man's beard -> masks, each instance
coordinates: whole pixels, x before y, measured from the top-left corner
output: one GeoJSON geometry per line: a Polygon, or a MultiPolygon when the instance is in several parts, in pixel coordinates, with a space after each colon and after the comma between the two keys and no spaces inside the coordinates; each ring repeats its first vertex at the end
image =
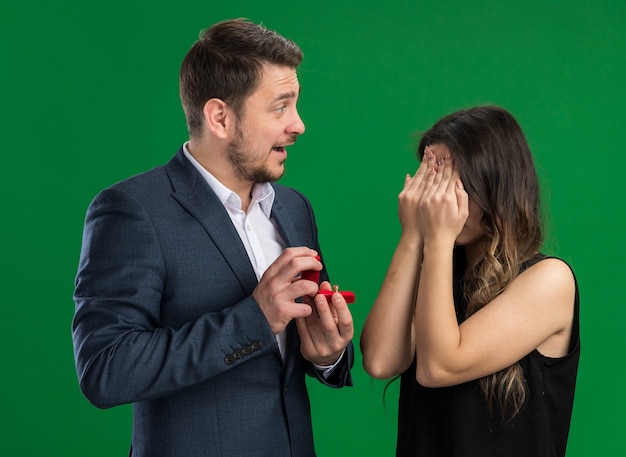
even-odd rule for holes
{"type": "Polygon", "coordinates": [[[272,173],[270,169],[264,164],[255,167],[250,159],[250,155],[244,147],[244,136],[242,131],[237,124],[236,129],[236,136],[234,140],[227,145],[227,156],[229,161],[233,167],[236,177],[255,183],[259,183],[274,182],[280,179],[284,173],[284,167],[282,173],[277,175],[272,173]]]}

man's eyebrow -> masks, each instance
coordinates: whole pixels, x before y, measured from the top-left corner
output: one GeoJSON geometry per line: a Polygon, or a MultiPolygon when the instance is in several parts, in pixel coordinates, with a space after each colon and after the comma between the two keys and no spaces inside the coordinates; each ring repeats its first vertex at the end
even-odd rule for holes
{"type": "Polygon", "coordinates": [[[282,100],[294,98],[301,93],[301,88],[299,88],[298,93],[294,92],[293,91],[280,94],[275,100],[277,102],[282,100]]]}

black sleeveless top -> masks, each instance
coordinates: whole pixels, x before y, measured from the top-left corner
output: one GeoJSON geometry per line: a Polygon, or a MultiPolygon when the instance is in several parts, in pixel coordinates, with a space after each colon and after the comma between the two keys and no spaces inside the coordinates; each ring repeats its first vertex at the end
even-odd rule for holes
{"type": "MultiPolygon", "coordinates": [[[[576,376],[580,352],[579,317],[579,291],[576,283],[573,325],[568,355],[560,358],[548,358],[534,350],[520,361],[529,390],[523,409],[508,424],[503,425],[489,415],[478,381],[442,388],[425,388],[415,380],[416,361],[401,376],[396,457],[564,457],[573,405],[576,376]]],[[[547,257],[539,255],[526,264],[526,268],[547,257]]]]}

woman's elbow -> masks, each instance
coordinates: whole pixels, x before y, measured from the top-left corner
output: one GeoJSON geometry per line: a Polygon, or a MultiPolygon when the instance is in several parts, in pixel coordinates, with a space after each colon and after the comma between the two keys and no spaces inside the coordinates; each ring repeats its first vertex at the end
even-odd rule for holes
{"type": "Polygon", "coordinates": [[[416,367],[415,378],[418,383],[424,387],[431,388],[435,388],[446,387],[454,384],[450,373],[441,367],[435,366],[431,364],[421,363],[418,362],[416,367]]]}
{"type": "Polygon", "coordinates": [[[389,379],[402,373],[407,369],[410,364],[404,363],[400,360],[391,358],[386,354],[376,353],[378,354],[373,354],[363,351],[363,368],[370,376],[376,379],[389,379]]]}
{"type": "Polygon", "coordinates": [[[388,379],[396,375],[390,368],[384,364],[377,363],[369,358],[363,357],[363,366],[365,371],[372,377],[376,379],[388,379]]]}

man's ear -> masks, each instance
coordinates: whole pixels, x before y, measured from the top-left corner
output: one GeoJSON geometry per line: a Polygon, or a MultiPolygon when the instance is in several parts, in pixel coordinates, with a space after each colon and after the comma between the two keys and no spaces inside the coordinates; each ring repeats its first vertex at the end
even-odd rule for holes
{"type": "Polygon", "coordinates": [[[210,132],[218,138],[223,139],[227,137],[230,125],[233,120],[234,113],[224,101],[218,98],[212,98],[206,102],[203,108],[203,113],[206,126],[210,132]]]}

